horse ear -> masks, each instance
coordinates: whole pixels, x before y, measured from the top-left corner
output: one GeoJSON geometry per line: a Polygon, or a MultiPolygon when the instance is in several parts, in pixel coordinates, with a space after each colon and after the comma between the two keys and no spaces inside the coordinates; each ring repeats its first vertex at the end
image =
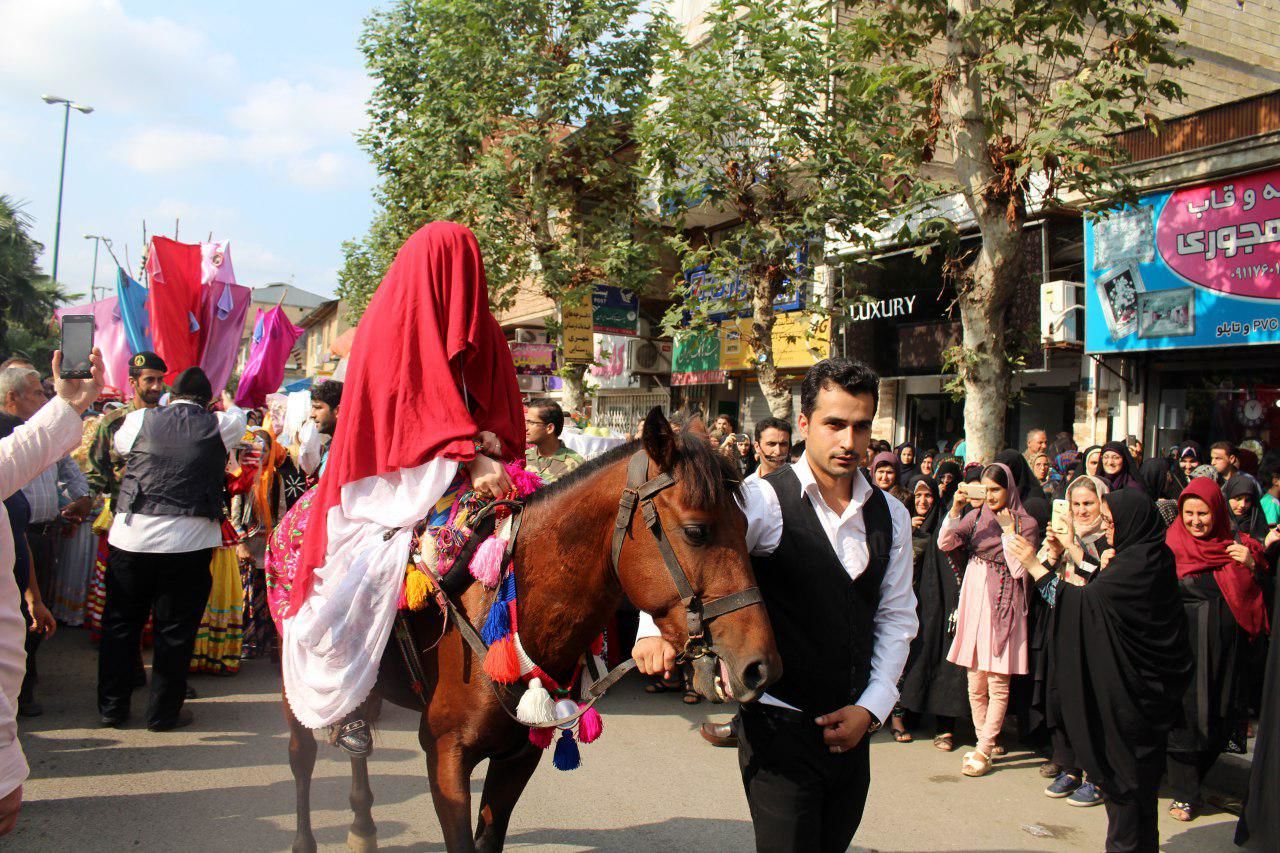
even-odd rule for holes
{"type": "Polygon", "coordinates": [[[686,425],[686,431],[704,439],[708,438],[709,432],[705,418],[702,414],[697,414],[688,419],[686,425]]]}
{"type": "Polygon", "coordinates": [[[674,430],[659,406],[654,408],[648,413],[643,425],[643,442],[645,450],[650,459],[663,471],[670,471],[674,464],[676,453],[676,439],[674,430]]]}

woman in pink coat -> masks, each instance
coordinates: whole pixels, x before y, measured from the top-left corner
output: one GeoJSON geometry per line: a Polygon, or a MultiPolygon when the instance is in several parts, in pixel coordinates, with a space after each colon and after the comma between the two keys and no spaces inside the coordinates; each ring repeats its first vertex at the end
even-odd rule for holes
{"type": "Polygon", "coordinates": [[[984,503],[962,516],[975,484],[965,484],[958,488],[949,512],[939,528],[938,547],[944,551],[961,550],[966,567],[958,604],[956,632],[947,660],[968,670],[969,699],[978,742],[976,750],[965,754],[961,772],[968,776],[981,776],[989,772],[1008,705],[1011,676],[1028,673],[1028,648],[1026,569],[1007,549],[1011,534],[1020,535],[1039,547],[1039,526],[1023,508],[1010,468],[998,463],[984,467],[980,482],[985,489],[984,503]]]}

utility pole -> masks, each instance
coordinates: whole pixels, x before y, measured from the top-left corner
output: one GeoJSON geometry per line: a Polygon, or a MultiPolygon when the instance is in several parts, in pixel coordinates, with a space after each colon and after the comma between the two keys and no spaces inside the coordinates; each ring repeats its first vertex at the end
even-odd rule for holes
{"type": "Polygon", "coordinates": [[[62,206],[70,110],[74,108],[85,115],[93,112],[93,107],[75,103],[66,98],[49,95],[45,95],[41,98],[48,104],[53,105],[60,104],[64,106],[64,128],[62,140],[55,233],[52,268],[52,281],[56,285],[58,281],[58,263],[62,206]]]}

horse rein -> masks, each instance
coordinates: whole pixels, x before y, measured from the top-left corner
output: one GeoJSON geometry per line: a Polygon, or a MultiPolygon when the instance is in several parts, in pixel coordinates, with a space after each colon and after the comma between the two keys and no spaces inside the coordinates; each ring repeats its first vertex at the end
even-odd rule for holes
{"type": "Polygon", "coordinates": [[[621,552],[637,506],[641,509],[644,522],[656,541],[665,566],[675,586],[686,614],[687,638],[684,647],[677,656],[676,663],[695,661],[713,651],[706,635],[706,625],[718,617],[764,601],[759,588],[754,586],[704,603],[694,591],[665,533],[653,497],[677,483],[667,472],[660,472],[652,478],[648,476],[650,460],[645,450],[639,450],[628,463],[628,482],[621,496],[612,539],[611,566],[615,579],[620,581],[618,575],[621,552]]]}

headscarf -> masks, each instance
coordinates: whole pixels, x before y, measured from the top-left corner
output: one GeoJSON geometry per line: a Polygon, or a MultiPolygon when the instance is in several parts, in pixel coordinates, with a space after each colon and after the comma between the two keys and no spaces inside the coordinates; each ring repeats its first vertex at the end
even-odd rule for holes
{"type": "Polygon", "coordinates": [[[914,444],[907,442],[903,442],[894,449],[894,455],[899,459],[899,468],[898,472],[900,484],[904,484],[908,481],[912,480],[919,472],[919,467],[920,453],[914,444]],[[910,465],[901,461],[902,451],[909,447],[913,452],[913,461],[910,465]]]}
{"type": "Polygon", "coordinates": [[[962,481],[962,472],[960,464],[953,459],[940,462],[936,467],[934,477],[936,483],[941,483],[943,476],[949,473],[952,477],[952,481],[940,495],[940,503],[945,506],[949,506],[956,490],[962,481]]]}
{"type": "MultiPolygon", "coordinates": [[[[1208,505],[1212,518],[1210,534],[1203,539],[1194,537],[1186,528],[1180,517],[1168,528],[1166,540],[1175,557],[1178,578],[1193,574],[1211,572],[1236,621],[1252,639],[1267,632],[1267,619],[1261,591],[1249,569],[1231,557],[1225,549],[1234,542],[1226,501],[1216,483],[1208,478],[1194,478],[1178,499],[1179,516],[1186,500],[1194,496],[1208,505]]],[[[1241,543],[1248,547],[1257,561],[1264,560],[1262,544],[1246,534],[1238,534],[1241,543]]]]}
{"type": "Polygon", "coordinates": [[[1186,441],[1176,449],[1176,458],[1170,470],[1171,488],[1176,488],[1177,492],[1169,495],[1176,498],[1188,484],[1190,477],[1182,468],[1181,461],[1189,455],[1199,462],[1204,458],[1199,444],[1194,441],[1186,441]]]}
{"type": "Polygon", "coordinates": [[[1139,478],[1144,487],[1146,492],[1153,500],[1167,497],[1167,493],[1170,487],[1169,474],[1170,468],[1167,460],[1158,457],[1154,457],[1144,461],[1139,467],[1139,478]]]}
{"type": "Polygon", "coordinates": [[[1099,465],[1096,475],[1108,482],[1113,492],[1125,488],[1134,489],[1146,492],[1138,471],[1136,462],[1123,441],[1111,441],[1103,445],[1099,459],[1099,465]],[[1116,453],[1120,456],[1122,463],[1121,470],[1115,474],[1108,474],[1103,466],[1101,457],[1108,451],[1116,453]]]}
{"type": "Polygon", "coordinates": [[[1223,495],[1227,502],[1227,508],[1233,530],[1250,536],[1263,543],[1270,529],[1262,509],[1256,484],[1244,476],[1234,476],[1222,488],[1223,495]],[[1242,515],[1236,515],[1230,505],[1230,499],[1244,495],[1252,497],[1252,506],[1248,512],[1242,515]]]}
{"type": "Polygon", "coordinates": [[[254,512],[258,520],[268,532],[274,529],[277,520],[273,508],[272,493],[276,483],[277,468],[289,456],[286,448],[279,444],[268,427],[254,427],[248,431],[262,439],[263,446],[252,491],[254,512]]]}
{"type": "Polygon", "coordinates": [[[293,611],[307,598],[313,571],[327,561],[329,511],[342,500],[342,488],[363,479],[415,468],[437,457],[466,463],[475,457],[474,439],[480,431],[492,431],[502,443],[502,457],[517,460],[524,455],[523,409],[512,358],[501,328],[489,309],[487,282],[479,246],[470,230],[452,222],[433,222],[421,228],[403,244],[359,322],[348,363],[341,415],[312,511],[291,593],[293,611]]]}
{"type": "Polygon", "coordinates": [[[978,482],[981,478],[981,473],[983,469],[983,464],[976,462],[972,462],[966,464],[963,470],[963,482],[968,483],[978,482]]]}
{"type": "Polygon", "coordinates": [[[1252,476],[1256,476],[1259,465],[1259,457],[1252,451],[1239,446],[1235,454],[1239,470],[1252,476]]]}
{"type": "Polygon", "coordinates": [[[1087,448],[1082,455],[1083,463],[1083,467],[1081,473],[1096,476],[1099,469],[1100,471],[1100,460],[1102,447],[1095,445],[1087,448]],[[1088,471],[1091,460],[1091,456],[1095,466],[1095,472],[1088,471]]]}
{"type": "Polygon", "coordinates": [[[902,486],[902,467],[899,458],[895,453],[888,451],[882,451],[873,458],[870,470],[873,475],[878,468],[887,465],[892,467],[895,472],[895,486],[902,486]]]}
{"type": "MultiPolygon", "coordinates": [[[[987,584],[993,631],[993,650],[996,655],[1003,654],[1015,620],[1025,615],[1027,608],[1024,583],[1014,579],[1004,561],[1003,530],[994,512],[985,504],[960,519],[956,531],[967,543],[970,556],[979,558],[997,567],[989,578],[987,584]]],[[[1041,527],[1024,507],[1012,473],[1007,465],[997,462],[993,466],[1002,470],[1007,484],[1007,511],[1013,516],[1015,532],[1029,541],[1034,549],[1039,549],[1041,527]]]]}
{"type": "Polygon", "coordinates": [[[1021,504],[1029,515],[1036,521],[1038,528],[1042,531],[1047,528],[1051,515],[1051,506],[1045,496],[1044,491],[1023,454],[1015,449],[1009,448],[998,453],[995,461],[1004,465],[1012,475],[1014,487],[1019,493],[1021,504]]]}
{"type": "MultiPolygon", "coordinates": [[[[1110,491],[1109,486],[1100,478],[1087,475],[1082,475],[1072,480],[1065,492],[1066,499],[1070,501],[1072,492],[1077,488],[1082,486],[1087,487],[1091,486],[1099,501],[1103,501],[1110,491]]],[[[1098,516],[1088,527],[1083,527],[1072,517],[1072,523],[1073,534],[1080,539],[1095,538],[1102,531],[1102,520],[1100,512],[1098,516]]]]}
{"type": "Polygon", "coordinates": [[[936,531],[942,515],[943,506],[937,485],[933,478],[926,475],[916,475],[912,480],[908,490],[909,499],[908,507],[911,517],[916,517],[915,497],[920,488],[927,491],[934,497],[934,503],[919,527],[913,529],[913,536],[932,537],[936,531]]]}
{"type": "Polygon", "coordinates": [[[1113,491],[1105,498],[1114,519],[1114,553],[1106,568],[1085,588],[1058,584],[1049,645],[1050,723],[1064,729],[1083,769],[1110,793],[1129,794],[1138,788],[1137,761],[1134,746],[1170,730],[1193,672],[1193,656],[1175,572],[1173,555],[1165,543],[1165,526],[1150,498],[1134,490],[1113,491]]]}

